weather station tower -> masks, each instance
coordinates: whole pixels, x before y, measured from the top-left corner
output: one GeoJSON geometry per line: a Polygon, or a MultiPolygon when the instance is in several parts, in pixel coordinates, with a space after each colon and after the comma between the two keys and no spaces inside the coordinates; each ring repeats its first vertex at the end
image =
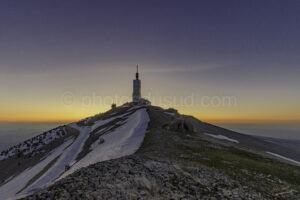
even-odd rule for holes
{"type": "Polygon", "coordinates": [[[133,97],[133,102],[139,102],[141,98],[141,81],[139,80],[138,65],[136,67],[136,78],[137,79],[133,80],[133,94],[132,99],[133,97]]]}

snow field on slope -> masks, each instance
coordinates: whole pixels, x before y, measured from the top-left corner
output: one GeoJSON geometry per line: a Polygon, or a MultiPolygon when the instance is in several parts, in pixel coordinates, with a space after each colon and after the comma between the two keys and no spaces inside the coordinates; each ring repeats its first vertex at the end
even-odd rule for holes
{"type": "Polygon", "coordinates": [[[64,143],[45,156],[43,160],[31,168],[27,169],[20,174],[7,180],[5,184],[0,187],[0,199],[15,198],[18,196],[28,194],[40,188],[47,186],[60,179],[70,174],[76,170],[91,164],[132,154],[139,148],[144,138],[149,120],[149,117],[145,109],[139,109],[132,113],[128,117],[129,109],[126,113],[103,120],[96,121],[92,126],[78,126],[75,122],[67,125],[77,130],[80,132],[77,138],[72,137],[67,139],[64,143]],[[76,162],[76,158],[83,149],[83,147],[91,132],[100,127],[118,118],[123,118],[127,117],[122,125],[100,137],[99,139],[92,144],[91,152],[90,152],[80,160],[76,162]],[[24,188],[28,182],[58,156],[60,156],[55,163],[41,176],[25,189],[24,188]],[[71,166],[69,170],[65,171],[65,166],[71,166]],[[18,192],[23,189],[24,189],[20,194],[15,194],[18,192]]]}
{"type": "Polygon", "coordinates": [[[139,109],[128,117],[127,122],[123,125],[108,133],[107,133],[101,137],[105,140],[102,144],[99,144],[99,140],[95,141],[92,145],[92,151],[87,154],[87,155],[72,166],[70,170],[63,174],[61,178],[66,176],[83,167],[99,162],[107,160],[119,158],[128,155],[133,154],[140,146],[144,138],[149,120],[150,120],[148,115],[145,109],[139,109]]]}
{"type": "Polygon", "coordinates": [[[96,121],[94,125],[90,127],[88,126],[81,127],[76,124],[77,123],[72,123],[67,126],[69,126],[79,131],[80,133],[78,137],[76,139],[71,145],[71,146],[64,150],[64,151],[60,157],[53,166],[36,181],[30,186],[24,190],[24,193],[29,192],[34,189],[50,183],[54,181],[58,178],[63,174],[65,173],[65,167],[68,166],[72,166],[75,162],[75,160],[77,156],[82,150],[85,142],[88,138],[90,136],[90,132],[97,128],[110,122],[117,118],[123,117],[123,115],[119,115],[119,116],[108,118],[110,119],[96,121]]]}
{"type": "Polygon", "coordinates": [[[27,169],[20,174],[13,178],[9,181],[0,187],[0,199],[3,200],[13,196],[23,188],[24,188],[27,183],[53,160],[62,153],[64,149],[70,145],[73,141],[73,139],[70,139],[55,149],[50,153],[49,153],[47,157],[39,163],[31,168],[27,169]]]}

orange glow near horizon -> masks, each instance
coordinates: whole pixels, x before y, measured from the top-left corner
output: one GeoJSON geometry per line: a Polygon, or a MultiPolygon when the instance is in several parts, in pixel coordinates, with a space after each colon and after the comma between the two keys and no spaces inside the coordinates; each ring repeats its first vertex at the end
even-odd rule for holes
{"type": "MultiPolygon", "coordinates": [[[[76,105],[71,108],[62,107],[61,110],[55,110],[54,108],[42,109],[29,112],[15,112],[5,115],[7,116],[1,115],[0,118],[0,122],[47,122],[61,122],[66,123],[78,121],[85,118],[95,115],[99,113],[103,113],[109,110],[110,108],[109,106],[105,106],[100,108],[88,109],[84,109],[76,108],[76,105]]],[[[201,115],[197,114],[197,111],[194,110],[192,111],[188,109],[179,109],[179,113],[193,116],[198,119],[205,122],[212,123],[236,124],[251,123],[257,124],[264,123],[274,124],[279,123],[287,124],[292,123],[300,123],[300,119],[294,118],[293,117],[284,119],[276,118],[269,116],[263,116],[259,118],[255,118],[252,116],[247,117],[243,116],[238,117],[238,116],[234,114],[230,115],[233,117],[227,117],[216,112],[208,112],[210,111],[203,112],[203,110],[198,112],[203,114],[201,115]]]]}
{"type": "MultiPolygon", "coordinates": [[[[215,124],[221,123],[224,124],[292,124],[299,123],[300,125],[300,120],[272,120],[267,119],[263,120],[247,119],[224,119],[200,118],[195,116],[195,118],[196,118],[204,122],[215,124]]],[[[21,122],[28,123],[51,122],[69,123],[78,121],[83,119],[94,115],[98,113],[95,113],[91,115],[84,115],[80,117],[66,118],[58,118],[60,117],[54,118],[40,118],[42,117],[36,118],[18,118],[4,119],[0,118],[0,122],[4,123],[8,123],[21,122]]]]}
{"type": "MultiPolygon", "coordinates": [[[[118,106],[131,100],[133,74],[129,71],[126,76],[124,71],[119,72],[99,71],[86,71],[88,70],[70,75],[61,73],[63,81],[57,78],[54,86],[51,78],[46,85],[40,85],[33,81],[27,84],[25,89],[13,84],[10,89],[5,88],[5,84],[0,84],[0,88],[4,92],[0,101],[0,122],[74,122],[96,114],[105,112],[110,109],[111,103],[115,102],[118,106]],[[64,80],[70,80],[70,82],[65,83],[64,80]],[[96,77],[90,77],[96,75],[96,77]]],[[[213,123],[300,123],[300,105],[298,102],[299,93],[293,93],[295,97],[283,90],[282,93],[271,93],[265,94],[260,91],[252,90],[246,93],[242,90],[237,91],[235,95],[228,95],[233,96],[236,100],[233,104],[225,102],[218,106],[210,102],[205,101],[204,97],[226,97],[227,94],[219,93],[220,88],[209,85],[206,87],[198,87],[197,83],[193,84],[193,88],[185,82],[180,82],[171,77],[166,81],[167,76],[160,76],[160,74],[153,74],[149,73],[141,74],[142,84],[142,96],[150,100],[152,104],[165,108],[173,107],[183,114],[193,116],[202,121],[213,123]],[[181,98],[189,101],[182,103],[181,98]],[[171,100],[166,98],[171,96],[171,100]]],[[[38,74],[26,75],[26,81],[42,76],[41,79],[45,80],[49,79],[47,74],[42,75],[38,74]]],[[[229,89],[234,92],[234,88],[229,89]]]]}

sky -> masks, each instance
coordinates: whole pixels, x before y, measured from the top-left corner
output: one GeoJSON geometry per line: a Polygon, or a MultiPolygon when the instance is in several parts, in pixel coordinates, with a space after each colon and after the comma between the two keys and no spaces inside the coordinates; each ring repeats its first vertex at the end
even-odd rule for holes
{"type": "Polygon", "coordinates": [[[136,64],[139,64],[140,76],[142,83],[142,95],[151,100],[153,104],[166,108],[174,107],[184,114],[193,115],[203,121],[216,122],[300,122],[300,22],[300,0],[225,0],[190,1],[164,0],[135,1],[67,0],[25,0],[2,0],[0,6],[0,121],[73,121],[108,110],[113,101],[119,105],[131,100],[132,88],[136,64]]]}

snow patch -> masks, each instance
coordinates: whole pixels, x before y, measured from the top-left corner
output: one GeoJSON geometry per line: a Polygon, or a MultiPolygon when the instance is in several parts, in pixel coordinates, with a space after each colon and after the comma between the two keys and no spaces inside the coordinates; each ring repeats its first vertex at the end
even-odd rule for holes
{"type": "MultiPolygon", "coordinates": [[[[81,152],[84,146],[85,142],[88,138],[90,136],[91,128],[92,127],[81,127],[76,124],[78,123],[72,123],[68,125],[73,128],[78,130],[80,133],[79,135],[69,148],[64,151],[54,166],[53,166],[42,176],[33,184],[28,188],[28,191],[50,183],[56,179],[62,174],[66,171],[65,170],[66,166],[70,166],[70,167],[75,164],[77,155],[81,152]]],[[[103,120],[97,121],[97,125],[100,126],[104,125],[111,121],[113,119],[106,119],[108,120],[103,120]]]]}
{"type": "Polygon", "coordinates": [[[231,138],[225,137],[227,136],[219,135],[215,135],[207,133],[204,133],[205,135],[216,138],[216,139],[225,140],[236,143],[239,143],[239,141],[231,138]]]}
{"type": "Polygon", "coordinates": [[[90,149],[91,151],[95,149],[96,149],[97,146],[105,142],[103,138],[101,137],[93,143],[90,147],[90,149]]]}
{"type": "Polygon", "coordinates": [[[101,120],[94,122],[94,125],[92,125],[91,130],[91,132],[95,130],[97,128],[112,121],[116,119],[121,118],[127,115],[128,115],[127,111],[126,113],[113,117],[109,118],[105,120],[101,120]]]}
{"type": "Polygon", "coordinates": [[[75,123],[68,125],[71,127],[80,130],[80,134],[68,149],[65,150],[55,164],[45,173],[33,184],[26,190],[29,191],[42,185],[49,183],[55,179],[61,174],[65,171],[65,167],[73,162],[78,154],[82,149],[85,141],[88,138],[89,134],[89,128],[85,127],[79,127],[75,123]]]}
{"type": "Polygon", "coordinates": [[[171,116],[175,116],[175,113],[167,112],[163,112],[166,114],[171,116]]]}
{"type": "Polygon", "coordinates": [[[25,141],[26,142],[21,143],[1,152],[0,155],[0,161],[1,161],[20,154],[27,155],[33,153],[31,152],[39,153],[39,151],[37,151],[46,145],[59,138],[64,136],[66,133],[66,131],[64,127],[63,128],[59,128],[49,131],[30,139],[25,141]]]}
{"type": "Polygon", "coordinates": [[[143,107],[141,106],[134,106],[130,108],[126,111],[130,111],[136,109],[143,107]]]}
{"type": "Polygon", "coordinates": [[[74,140],[69,140],[58,147],[51,153],[48,156],[48,157],[33,167],[25,170],[21,173],[0,187],[0,199],[6,199],[10,197],[12,197],[19,191],[23,188],[24,188],[28,181],[29,181],[44,168],[54,159],[62,153],[64,149],[70,145],[73,141],[74,140]]]}
{"type": "Polygon", "coordinates": [[[300,165],[300,162],[294,160],[280,155],[270,152],[265,152],[276,157],[289,161],[294,163],[300,165]]]}

